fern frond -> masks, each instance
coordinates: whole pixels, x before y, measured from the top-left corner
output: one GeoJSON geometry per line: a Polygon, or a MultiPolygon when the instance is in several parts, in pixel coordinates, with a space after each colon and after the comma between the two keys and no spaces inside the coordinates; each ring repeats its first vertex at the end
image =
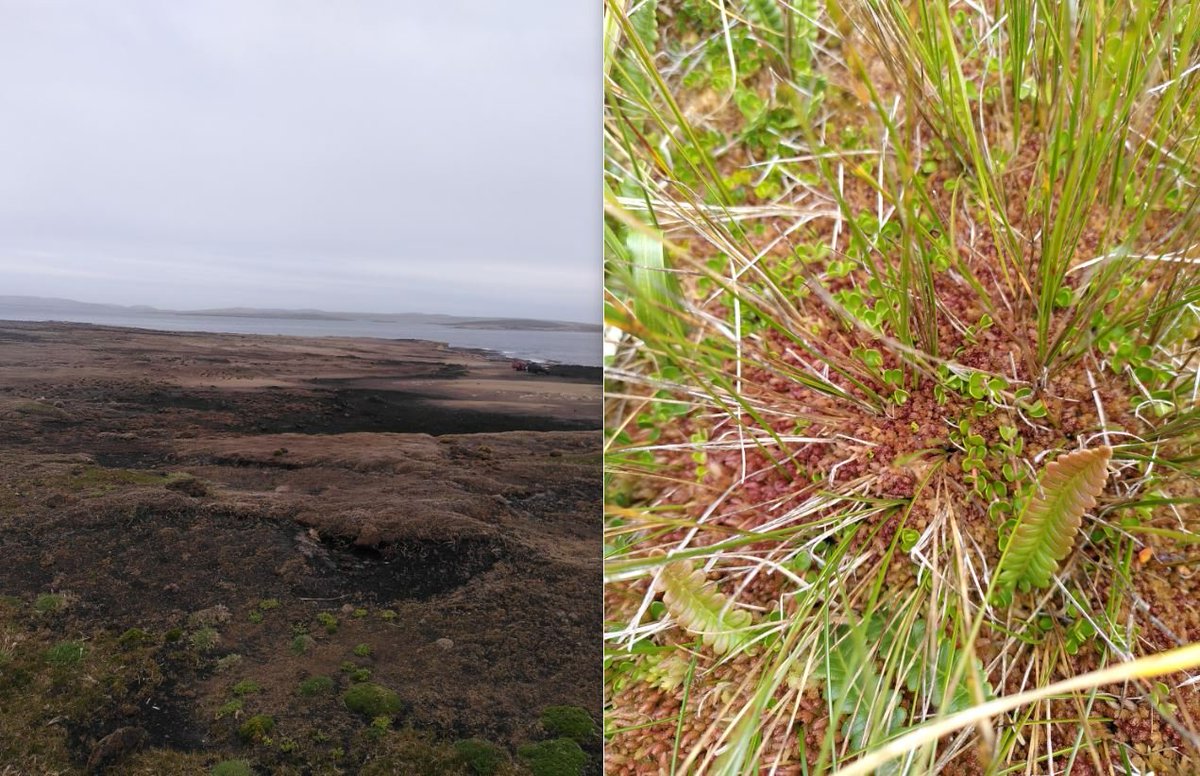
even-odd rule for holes
{"type": "Polygon", "coordinates": [[[1047,586],[1059,564],[1071,551],[1084,513],[1095,506],[1096,498],[1103,489],[1107,478],[1107,466],[1112,454],[1111,448],[1104,446],[1063,455],[1047,465],[1039,478],[1038,490],[1030,499],[1013,533],[999,571],[998,583],[1003,589],[1019,585],[1022,589],[1047,586]]]}
{"type": "MultiPolygon", "coordinates": [[[[896,638],[892,628],[883,629],[877,638],[880,654],[892,653],[892,660],[902,667],[905,684],[909,691],[916,693],[924,687],[941,713],[955,713],[972,705],[971,689],[967,681],[951,684],[959,657],[958,647],[952,639],[944,635],[937,636],[934,657],[928,654],[925,646],[927,626],[925,619],[919,619],[914,622],[905,639],[896,648],[896,638]]],[[[994,690],[986,680],[982,662],[974,657],[971,668],[977,677],[983,677],[981,690],[985,699],[990,701],[994,696],[994,690]]]]}
{"type": "MultiPolygon", "coordinates": [[[[842,719],[841,730],[853,750],[862,750],[870,745],[872,738],[880,734],[891,735],[903,727],[908,714],[899,704],[899,694],[880,674],[875,665],[876,657],[871,647],[881,640],[884,625],[882,619],[873,617],[855,626],[839,626],[826,633],[825,652],[829,661],[818,668],[824,669],[824,696],[833,705],[835,719],[842,719]]],[[[881,769],[878,773],[890,776],[899,772],[895,769],[881,769]]]]}
{"type": "Polygon", "coordinates": [[[748,628],[753,619],[749,611],[731,608],[726,596],[717,591],[715,583],[708,580],[702,570],[694,569],[689,560],[672,562],[662,568],[659,579],[665,605],[680,627],[689,632],[698,635],[719,656],[748,642],[754,636],[748,628]]]}
{"type": "Polygon", "coordinates": [[[638,3],[628,17],[635,32],[647,50],[654,51],[659,38],[656,15],[657,9],[657,0],[644,0],[638,3]]]}
{"type": "Polygon", "coordinates": [[[781,10],[775,0],[748,0],[745,10],[746,17],[765,32],[778,37],[782,37],[784,33],[784,22],[781,10]]]}
{"type": "MultiPolygon", "coordinates": [[[[648,99],[653,92],[653,80],[647,72],[649,60],[643,60],[636,51],[636,47],[627,43],[621,43],[620,52],[615,59],[617,66],[613,76],[614,82],[620,85],[622,89],[634,95],[640,95],[642,99],[648,99]]],[[[627,19],[630,33],[637,38],[641,46],[652,58],[657,48],[659,33],[657,22],[657,0],[643,0],[632,4],[632,10],[627,9],[628,3],[610,3],[611,13],[618,15],[628,13],[627,19]]],[[[610,62],[606,62],[606,73],[610,62]]]]}

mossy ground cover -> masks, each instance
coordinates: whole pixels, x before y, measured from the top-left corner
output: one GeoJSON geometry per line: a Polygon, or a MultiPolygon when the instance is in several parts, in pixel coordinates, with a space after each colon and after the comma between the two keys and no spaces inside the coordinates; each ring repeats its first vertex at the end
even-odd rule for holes
{"type": "MultiPolygon", "coordinates": [[[[313,616],[308,623],[289,620],[286,607],[271,604],[263,621],[238,623],[226,607],[212,607],[182,618],[172,627],[129,628],[121,632],[85,628],[87,601],[79,595],[46,594],[0,598],[0,762],[38,772],[79,773],[104,750],[103,737],[115,730],[134,728],[144,732],[137,747],[110,754],[115,772],[142,774],[237,773],[243,762],[273,773],[341,773],[366,767],[362,772],[498,776],[544,773],[554,776],[580,776],[589,760],[596,771],[599,753],[594,721],[579,707],[550,707],[542,711],[547,730],[530,731],[526,739],[531,745],[546,736],[573,735],[589,744],[590,756],[570,740],[572,756],[534,746],[527,758],[505,744],[479,738],[462,741],[411,728],[410,705],[393,689],[356,675],[375,659],[357,647],[363,638],[381,638],[394,617],[366,606],[348,613],[345,637],[336,642],[313,616]],[[296,671],[311,671],[339,657],[350,670],[314,675],[295,684],[296,671]],[[290,648],[296,632],[317,631],[310,654],[298,655],[290,648]],[[234,648],[250,649],[255,656],[241,656],[234,648]],[[176,695],[185,686],[190,703],[176,695]]],[[[264,611],[262,605],[248,605],[247,612],[264,611]]]]}
{"type": "MultiPolygon", "coordinates": [[[[1199,13],[1193,5],[887,2],[713,4],[682,0],[606,6],[606,318],[616,334],[609,358],[606,717],[609,769],[614,773],[832,773],[931,721],[948,719],[978,704],[1200,640],[1200,614],[1188,603],[1196,561],[1200,264],[1194,237],[1200,213],[1196,184],[1199,13]]],[[[1196,769],[1200,700],[1189,672],[1047,697],[901,753],[878,773],[1190,772],[1196,769]]]]}

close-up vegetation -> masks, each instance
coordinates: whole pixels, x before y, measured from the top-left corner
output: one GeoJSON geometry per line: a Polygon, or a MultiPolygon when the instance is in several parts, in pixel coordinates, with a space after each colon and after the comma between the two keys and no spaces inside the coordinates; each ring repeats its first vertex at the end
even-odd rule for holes
{"type": "Polygon", "coordinates": [[[612,0],[605,5],[605,313],[610,350],[606,358],[606,769],[611,774],[1042,774],[1178,774],[1200,772],[1197,585],[1200,322],[1199,230],[1200,6],[1192,2],[869,0],[612,0]]]}

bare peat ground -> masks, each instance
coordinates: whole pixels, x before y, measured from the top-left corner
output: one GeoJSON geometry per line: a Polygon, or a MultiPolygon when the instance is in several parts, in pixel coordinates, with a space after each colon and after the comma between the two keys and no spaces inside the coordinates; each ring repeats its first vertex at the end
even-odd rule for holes
{"type": "Polygon", "coordinates": [[[222,760],[242,759],[259,773],[476,773],[448,743],[474,737],[499,745],[498,773],[525,773],[518,748],[564,735],[577,739],[589,756],[585,772],[599,773],[599,732],[548,730],[540,719],[547,706],[578,706],[600,719],[600,370],[566,367],[547,377],[513,372],[504,361],[423,342],[148,332],[83,325],[3,322],[0,336],[0,774],[207,773],[222,760]]]}

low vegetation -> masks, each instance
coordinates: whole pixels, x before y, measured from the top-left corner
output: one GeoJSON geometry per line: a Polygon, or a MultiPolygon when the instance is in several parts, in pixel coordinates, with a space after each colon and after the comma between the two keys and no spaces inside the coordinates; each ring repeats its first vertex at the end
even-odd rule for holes
{"type": "MultiPolygon", "coordinates": [[[[528,776],[539,773],[569,776],[599,772],[599,742],[594,722],[582,708],[556,705],[542,710],[544,733],[534,735],[524,758],[502,745],[476,737],[455,742],[404,725],[406,705],[399,692],[375,683],[316,674],[294,685],[290,702],[275,692],[277,678],[291,674],[286,664],[294,658],[286,631],[275,638],[284,649],[270,662],[253,661],[259,674],[231,681],[218,667],[232,655],[217,658],[189,640],[135,627],[116,633],[98,631],[63,640],[56,632],[70,625],[63,609],[45,606],[50,597],[67,601],[71,595],[43,594],[32,598],[0,597],[0,763],[24,763],[35,772],[83,774],[87,762],[108,762],[111,771],[140,776],[256,773],[264,770],[284,774],[364,768],[363,773],[426,773],[436,776],[528,776]],[[161,731],[148,734],[140,710],[174,704],[162,693],[165,679],[194,671],[208,675],[225,699],[212,708],[206,728],[217,749],[205,752],[185,752],[171,746],[185,732],[172,721],[164,722],[172,740],[163,739],[161,731]],[[106,745],[105,735],[116,730],[138,746],[106,745]],[[296,695],[302,696],[306,712],[296,713],[296,695]]],[[[241,671],[252,665],[241,658],[233,663],[241,671]]]]}
{"type": "MultiPolygon", "coordinates": [[[[290,338],[160,333],[74,325],[4,323],[0,357],[7,395],[0,404],[0,526],[4,556],[0,576],[0,772],[79,774],[102,771],[139,776],[200,776],[218,768],[259,774],[426,773],[468,776],[472,768],[454,745],[462,737],[490,742],[500,754],[496,774],[530,776],[516,749],[552,736],[538,722],[544,706],[594,701],[599,668],[594,630],[599,612],[597,558],[581,550],[599,538],[599,521],[584,519],[597,504],[600,471],[575,459],[599,453],[598,436],[586,430],[538,431],[534,427],[596,428],[598,390],[580,377],[546,378],[538,397],[565,392],[553,410],[526,399],[506,364],[452,353],[427,343],[363,340],[307,350],[290,338]],[[450,396],[464,373],[508,380],[533,414],[443,408],[400,391],[397,373],[432,380],[450,396]],[[340,383],[347,369],[371,379],[387,376],[397,391],[340,383]],[[529,627],[528,612],[550,612],[549,627],[529,627]],[[56,412],[20,405],[35,398],[56,412]]],[[[586,776],[600,773],[598,735],[584,747],[586,776]]]]}
{"type": "Polygon", "coordinates": [[[382,716],[390,716],[399,713],[403,707],[402,701],[394,691],[373,683],[364,682],[352,685],[343,695],[343,701],[348,709],[368,718],[376,718],[382,716]]]}
{"type": "Polygon", "coordinates": [[[580,776],[588,757],[575,740],[568,738],[559,738],[524,746],[519,749],[519,757],[528,767],[534,776],[580,776]]]}
{"type": "Polygon", "coordinates": [[[595,723],[585,709],[572,706],[553,706],[544,709],[541,715],[541,722],[544,729],[552,736],[570,738],[582,744],[586,744],[596,736],[598,731],[595,723]]]}

